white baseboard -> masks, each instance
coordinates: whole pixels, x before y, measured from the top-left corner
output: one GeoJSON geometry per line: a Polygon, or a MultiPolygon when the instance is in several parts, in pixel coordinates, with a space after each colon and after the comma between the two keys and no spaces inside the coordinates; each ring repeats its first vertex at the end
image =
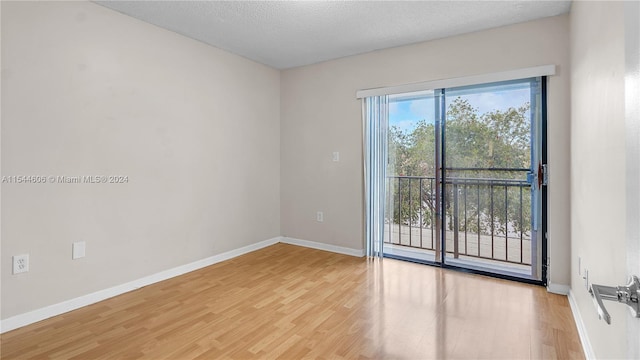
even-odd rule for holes
{"type": "Polygon", "coordinates": [[[359,257],[364,256],[364,250],[360,250],[304,240],[284,237],[277,237],[239,248],[154,274],[129,282],[72,299],[5,319],[0,321],[0,333],[4,333],[18,328],[89,305],[156,283],[230,259],[280,242],[300,246],[343,254],[359,257]]]}
{"type": "Polygon", "coordinates": [[[287,237],[281,237],[280,242],[288,244],[321,250],[337,253],[358,257],[364,257],[364,249],[356,249],[344,247],[322,243],[299,239],[287,237]]]}
{"type": "Polygon", "coordinates": [[[570,286],[566,285],[557,284],[551,283],[549,283],[547,287],[547,291],[555,294],[564,295],[568,295],[570,291],[570,286]]]}
{"type": "Polygon", "coordinates": [[[40,321],[55,316],[131,291],[190,272],[269,246],[277,243],[281,241],[281,237],[276,237],[203,259],[154,274],[126,283],[92,293],[22,314],[17,315],[0,321],[0,333],[2,333],[40,321]]]}
{"type": "Polygon", "coordinates": [[[568,296],[570,306],[578,332],[579,337],[582,345],[586,360],[596,359],[596,357],[588,337],[587,331],[577,304],[572,290],[570,290],[568,296]]]}

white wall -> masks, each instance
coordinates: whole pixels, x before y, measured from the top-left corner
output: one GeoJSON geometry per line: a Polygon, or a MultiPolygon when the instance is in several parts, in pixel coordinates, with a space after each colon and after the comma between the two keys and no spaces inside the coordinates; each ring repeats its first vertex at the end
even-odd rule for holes
{"type": "Polygon", "coordinates": [[[359,89],[495,72],[544,64],[558,64],[558,74],[549,79],[549,149],[551,174],[549,196],[550,281],[556,284],[569,284],[569,91],[568,16],[562,16],[336,60],[280,72],[87,2],[48,2],[26,3],[2,2],[2,122],[1,127],[2,175],[128,175],[129,184],[2,184],[2,298],[2,319],[116,285],[154,273],[280,235],[356,249],[363,249],[363,203],[361,106],[354,94],[359,89]],[[11,255],[31,253],[31,272],[11,276],[11,255]],[[87,258],[71,261],[71,242],[87,241],[87,258]],[[331,152],[340,150],[341,162],[331,162],[331,152]],[[317,224],[314,213],[325,211],[325,221],[317,224]]]}
{"type": "Polygon", "coordinates": [[[581,256],[583,269],[588,269],[590,283],[609,285],[618,285],[626,283],[625,231],[626,221],[626,210],[624,86],[625,63],[624,46],[624,15],[622,2],[589,2],[575,1],[572,6],[570,17],[571,31],[571,187],[571,232],[572,236],[571,249],[572,257],[571,282],[572,294],[578,306],[580,317],[584,323],[593,350],[597,358],[626,358],[625,318],[629,315],[624,307],[607,302],[607,310],[611,313],[613,324],[608,325],[597,317],[597,313],[578,270],[577,258],[581,256]]]}
{"type": "MultiPolygon", "coordinates": [[[[625,2],[624,6],[625,20],[625,114],[626,152],[626,213],[627,269],[628,275],[634,274],[640,277],[640,2],[625,2]]],[[[640,321],[627,315],[627,358],[640,359],[640,321]]]]}
{"type": "MultiPolygon", "coordinates": [[[[624,30],[625,74],[624,78],[625,86],[625,101],[624,105],[625,117],[626,149],[626,171],[627,185],[625,197],[627,201],[626,211],[627,215],[626,227],[627,249],[627,274],[640,276],[640,2],[634,1],[624,2],[624,30]]],[[[627,359],[640,359],[640,321],[627,315],[627,359]]]]}
{"type": "Polygon", "coordinates": [[[2,2],[2,21],[2,175],[128,175],[128,184],[2,184],[2,309],[2,319],[116,285],[154,273],[280,235],[279,201],[280,109],[280,72],[88,2],[2,2]],[[11,276],[11,255],[30,253],[31,271],[11,276]],[[75,241],[87,242],[87,257],[71,261],[71,244],[75,241]]]}
{"type": "Polygon", "coordinates": [[[548,93],[549,209],[550,282],[562,285],[569,285],[570,238],[569,217],[569,61],[568,16],[560,16],[470,34],[364,54],[283,71],[281,79],[281,231],[286,236],[358,249],[363,249],[363,169],[361,103],[355,97],[356,90],[362,89],[488,73],[553,63],[558,66],[558,74],[549,79],[548,93]],[[324,223],[316,222],[315,217],[318,210],[324,211],[324,223]],[[340,162],[331,162],[332,151],[340,151],[340,162]]]}

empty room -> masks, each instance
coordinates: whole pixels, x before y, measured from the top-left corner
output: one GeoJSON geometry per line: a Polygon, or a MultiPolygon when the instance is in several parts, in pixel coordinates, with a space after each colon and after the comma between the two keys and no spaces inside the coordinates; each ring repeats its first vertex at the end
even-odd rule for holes
{"type": "Polygon", "coordinates": [[[4,1],[0,3],[1,78],[0,89],[0,359],[640,359],[640,1],[4,1]]]}

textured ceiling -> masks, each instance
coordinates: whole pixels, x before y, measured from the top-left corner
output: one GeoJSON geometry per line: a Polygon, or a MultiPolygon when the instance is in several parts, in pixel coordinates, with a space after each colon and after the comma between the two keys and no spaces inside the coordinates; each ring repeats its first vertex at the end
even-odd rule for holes
{"type": "Polygon", "coordinates": [[[139,19],[176,32],[264,64],[280,69],[284,69],[362,53],[522,22],[569,12],[571,1],[519,1],[168,1],[95,1],[99,4],[139,19]]]}

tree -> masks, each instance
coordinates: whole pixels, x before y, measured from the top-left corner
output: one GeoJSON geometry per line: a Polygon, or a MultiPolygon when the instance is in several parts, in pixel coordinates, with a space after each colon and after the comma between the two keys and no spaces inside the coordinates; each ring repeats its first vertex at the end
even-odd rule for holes
{"type": "Polygon", "coordinates": [[[387,171],[390,176],[405,176],[430,177],[430,179],[411,179],[407,178],[390,182],[389,187],[400,206],[396,206],[393,215],[394,222],[418,224],[429,227],[433,224],[435,205],[435,184],[433,180],[435,173],[435,129],[434,124],[421,120],[411,132],[406,133],[396,127],[391,127],[389,133],[389,155],[390,159],[387,171]]]}
{"type": "Polygon", "coordinates": [[[530,160],[530,127],[527,114],[529,107],[529,102],[518,108],[510,108],[504,111],[494,111],[478,116],[478,110],[471,107],[468,101],[458,97],[452,103],[447,111],[446,124],[446,151],[447,167],[504,168],[528,168],[530,160]]]}
{"type": "MultiPolygon", "coordinates": [[[[484,169],[489,168],[530,168],[530,144],[529,103],[502,111],[497,110],[482,114],[466,100],[458,97],[451,102],[447,110],[444,142],[446,168],[484,169]]],[[[453,203],[455,199],[466,199],[465,208],[459,203],[459,211],[466,209],[467,217],[460,219],[458,230],[498,234],[517,231],[530,232],[530,189],[517,186],[507,186],[504,181],[493,183],[498,185],[492,186],[490,180],[461,182],[460,179],[524,179],[525,172],[510,171],[464,170],[447,170],[447,184],[444,193],[449,230],[453,230],[454,222],[453,203]],[[452,184],[459,181],[459,185],[452,184]]],[[[435,173],[435,125],[422,119],[411,131],[404,132],[396,127],[391,127],[389,134],[389,175],[406,177],[389,182],[389,189],[395,205],[392,217],[396,223],[429,226],[433,224],[435,211],[434,177],[435,173]]]]}

